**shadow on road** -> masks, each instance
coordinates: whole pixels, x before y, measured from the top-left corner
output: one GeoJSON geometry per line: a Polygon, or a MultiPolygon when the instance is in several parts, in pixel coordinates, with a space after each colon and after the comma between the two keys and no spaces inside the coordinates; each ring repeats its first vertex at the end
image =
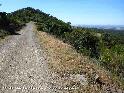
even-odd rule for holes
{"type": "Polygon", "coordinates": [[[20,33],[16,33],[16,32],[11,35],[22,35],[20,33]]]}

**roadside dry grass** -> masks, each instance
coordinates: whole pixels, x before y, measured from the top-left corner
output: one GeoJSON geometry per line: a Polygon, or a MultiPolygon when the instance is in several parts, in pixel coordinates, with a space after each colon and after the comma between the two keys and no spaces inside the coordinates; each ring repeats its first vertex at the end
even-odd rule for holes
{"type": "Polygon", "coordinates": [[[48,33],[40,31],[35,31],[37,36],[39,39],[42,47],[45,49],[48,56],[49,63],[50,69],[56,73],[61,77],[64,78],[69,76],[70,75],[77,75],[75,74],[85,75],[85,76],[87,79],[87,85],[83,85],[79,83],[81,82],[73,81],[65,80],[65,82],[69,84],[66,85],[70,86],[77,85],[75,86],[80,86],[78,89],[74,90],[70,90],[70,92],[68,93],[114,93],[122,93],[117,91],[122,91],[118,88],[122,86],[116,83],[118,82],[113,81],[112,77],[110,77],[110,75],[107,71],[95,64],[93,62],[90,58],[86,56],[82,56],[81,54],[77,53],[75,49],[71,46],[58,39],[53,36],[48,34],[48,33]],[[116,91],[118,92],[113,92],[116,91]]]}
{"type": "Polygon", "coordinates": [[[8,38],[8,36],[4,37],[1,38],[0,36],[0,44],[4,43],[8,38]]]}

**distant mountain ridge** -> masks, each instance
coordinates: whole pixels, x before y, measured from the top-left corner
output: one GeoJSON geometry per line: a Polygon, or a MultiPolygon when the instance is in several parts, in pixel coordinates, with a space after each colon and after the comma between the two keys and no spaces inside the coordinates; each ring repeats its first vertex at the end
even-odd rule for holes
{"type": "Polygon", "coordinates": [[[116,30],[124,30],[124,25],[76,25],[77,27],[81,27],[92,28],[105,29],[110,29],[113,30],[111,29],[116,30]]]}

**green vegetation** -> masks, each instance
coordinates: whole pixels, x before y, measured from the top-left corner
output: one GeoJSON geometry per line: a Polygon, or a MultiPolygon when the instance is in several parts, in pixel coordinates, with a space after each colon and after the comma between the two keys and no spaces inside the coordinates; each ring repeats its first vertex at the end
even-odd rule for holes
{"type": "Polygon", "coordinates": [[[16,31],[20,29],[23,25],[22,23],[17,20],[15,20],[15,19],[10,17],[9,14],[8,14],[4,12],[0,12],[0,38],[4,38],[6,35],[15,34],[16,34],[16,31]]]}
{"type": "Polygon", "coordinates": [[[124,79],[123,76],[124,78],[124,32],[118,31],[104,30],[92,28],[86,28],[76,27],[72,27],[70,22],[66,23],[61,20],[57,19],[57,18],[43,12],[37,9],[37,10],[34,9],[30,7],[26,8],[24,8],[11,13],[6,15],[4,13],[4,17],[1,17],[0,19],[0,28],[2,28],[1,32],[0,33],[2,32],[3,34],[4,30],[8,31],[4,33],[5,35],[9,32],[10,33],[14,33],[10,31],[14,31],[13,29],[20,27],[20,22],[22,26],[22,24],[32,21],[36,22],[37,27],[39,31],[44,31],[54,35],[59,38],[65,42],[70,44],[79,52],[83,54],[97,59],[100,63],[103,66],[107,69],[109,70],[116,75],[124,79]],[[8,21],[8,16],[11,20],[8,21]],[[2,22],[1,20],[5,19],[2,22]],[[6,25],[3,25],[4,24],[6,25]],[[7,28],[9,29],[6,29],[7,28]]]}

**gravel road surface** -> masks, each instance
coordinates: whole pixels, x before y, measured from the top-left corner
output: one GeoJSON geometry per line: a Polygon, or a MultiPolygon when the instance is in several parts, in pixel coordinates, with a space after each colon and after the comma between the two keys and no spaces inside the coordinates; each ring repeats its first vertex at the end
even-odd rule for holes
{"type": "MultiPolygon", "coordinates": [[[[15,35],[8,37],[8,41],[7,39],[4,43],[0,44],[0,93],[53,93],[56,91],[57,91],[58,86],[53,83],[55,81],[52,79],[55,79],[51,73],[48,67],[46,58],[45,57],[44,51],[43,51],[38,43],[38,41],[34,34],[33,29],[34,25],[32,23],[28,23],[26,27],[19,32],[18,31],[19,35],[15,35]],[[54,84],[54,89],[53,87],[54,84]]],[[[59,91],[60,93],[62,92],[60,91],[59,91]]]]}

